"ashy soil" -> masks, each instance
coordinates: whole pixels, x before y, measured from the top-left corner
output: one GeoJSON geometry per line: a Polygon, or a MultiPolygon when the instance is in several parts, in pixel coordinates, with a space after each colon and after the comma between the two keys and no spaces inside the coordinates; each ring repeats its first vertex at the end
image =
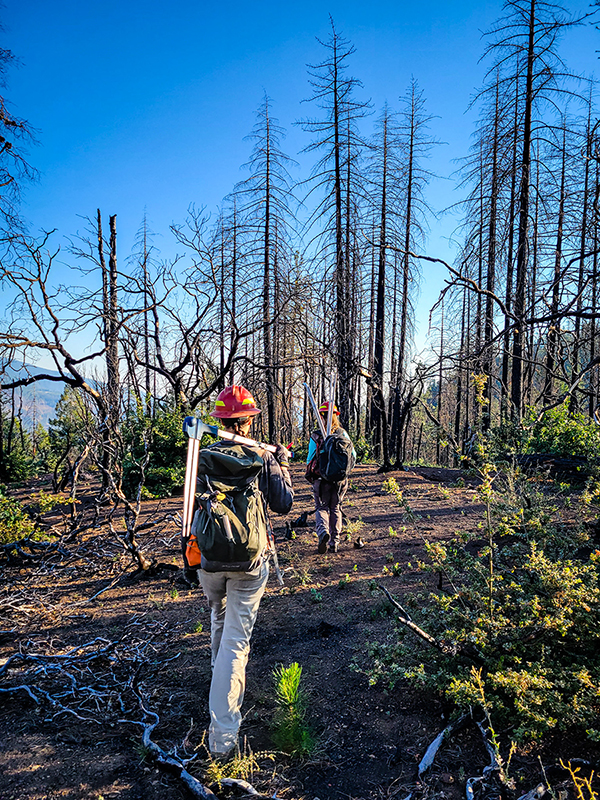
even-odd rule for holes
{"type": "MultiPolygon", "coordinates": [[[[162,563],[152,576],[141,579],[110,529],[105,510],[93,507],[91,485],[80,507],[85,518],[97,514],[96,525],[38,560],[14,560],[2,569],[4,588],[0,596],[0,688],[24,683],[48,692],[36,704],[25,688],[3,695],[0,716],[0,800],[109,800],[171,800],[188,797],[178,778],[155,768],[141,742],[143,707],[159,716],[151,739],[166,750],[198,754],[188,769],[200,780],[206,780],[207,755],[203,743],[208,721],[207,699],[210,681],[210,624],[208,607],[200,589],[187,585],[180,569],[178,520],[181,498],[143,503],[146,521],[164,520],[141,536],[144,550],[162,563]],[[26,664],[15,660],[3,676],[1,668],[17,651],[30,656],[26,664]]],[[[407,592],[435,588],[437,577],[418,570],[417,561],[424,556],[424,541],[448,540],[456,530],[476,532],[484,514],[473,482],[455,470],[421,468],[392,473],[417,519],[411,522],[393,495],[382,492],[383,479],[374,466],[357,466],[344,507],[349,521],[339,554],[317,555],[315,529],[294,524],[300,514],[313,508],[310,486],[304,482],[302,465],[292,466],[296,500],[290,516],[273,518],[285,587],[279,588],[273,570],[254,632],[248,669],[242,734],[258,765],[249,778],[259,792],[284,799],[403,798],[414,788],[417,765],[446,721],[440,700],[405,685],[368,685],[368,643],[385,640],[394,630],[378,584],[386,586],[400,601],[407,592]],[[295,761],[275,751],[269,735],[274,711],[273,669],[298,661],[309,700],[308,718],[318,744],[309,760],[295,761]],[[365,547],[353,546],[360,535],[365,547]],[[286,520],[293,533],[286,539],[286,520]]],[[[480,775],[489,760],[476,727],[470,725],[443,746],[418,797],[463,798],[466,777],[480,775]]],[[[540,779],[539,753],[532,751],[513,755],[512,770],[528,790],[540,779]]],[[[562,758],[581,755],[576,742],[562,742],[562,758]]],[[[44,483],[22,488],[22,496],[44,483]]],[[[60,529],[60,513],[51,520],[60,529]]]]}

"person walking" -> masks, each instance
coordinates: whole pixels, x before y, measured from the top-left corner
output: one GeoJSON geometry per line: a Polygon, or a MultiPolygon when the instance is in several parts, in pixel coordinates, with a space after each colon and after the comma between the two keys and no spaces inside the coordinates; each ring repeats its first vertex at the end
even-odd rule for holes
{"type": "MultiPolygon", "coordinates": [[[[315,523],[318,540],[317,552],[321,554],[338,552],[343,524],[342,509],[342,502],[347,490],[349,481],[347,476],[340,481],[327,481],[319,472],[318,457],[324,442],[320,429],[318,428],[311,433],[307,458],[307,478],[312,482],[315,507],[315,523]]],[[[339,420],[340,412],[334,403],[331,424],[331,435],[346,438],[350,443],[350,438],[347,432],[340,426],[339,420]]],[[[326,401],[319,406],[319,413],[326,428],[330,401],[326,401]]],[[[357,457],[352,445],[352,464],[357,457]]]]}
{"type": "MultiPolygon", "coordinates": [[[[240,564],[233,564],[234,569],[227,569],[228,565],[203,558],[197,576],[211,608],[211,653],[212,675],[209,697],[210,724],[209,729],[209,748],[212,755],[221,759],[226,758],[237,749],[245,684],[245,676],[251,637],[261,599],[264,593],[269,573],[268,551],[265,538],[265,546],[245,569],[240,569],[240,564]]],[[[236,445],[241,449],[240,464],[246,455],[252,462],[253,475],[258,474],[258,484],[263,524],[267,514],[267,507],[277,514],[288,514],[293,504],[293,490],[288,465],[289,451],[279,443],[275,454],[244,445],[236,445]]],[[[220,392],[211,415],[219,419],[224,429],[247,438],[254,418],[260,411],[250,393],[244,386],[232,385],[220,392]]],[[[202,474],[200,464],[198,478],[198,492],[212,491],[211,475],[202,474]]],[[[212,455],[231,446],[226,442],[219,442],[205,450],[212,455]]]]}

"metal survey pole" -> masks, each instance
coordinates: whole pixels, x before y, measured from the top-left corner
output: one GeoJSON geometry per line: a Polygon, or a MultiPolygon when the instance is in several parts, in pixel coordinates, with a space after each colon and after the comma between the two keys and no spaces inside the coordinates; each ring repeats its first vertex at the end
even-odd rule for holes
{"type": "Polygon", "coordinates": [[[327,436],[331,435],[331,429],[332,425],[334,402],[335,398],[336,382],[336,377],[334,376],[331,382],[330,393],[330,397],[328,406],[327,425],[327,436]]]}
{"type": "Polygon", "coordinates": [[[320,431],[323,437],[326,438],[327,434],[325,427],[312,392],[308,384],[304,382],[304,386],[307,393],[308,398],[314,414],[316,418],[320,431]]]}
{"type": "Polygon", "coordinates": [[[278,450],[275,446],[257,441],[225,430],[220,429],[216,426],[209,425],[200,419],[189,416],[183,420],[183,430],[191,439],[200,440],[205,433],[235,443],[241,444],[266,450],[274,454],[278,450]]]}
{"type": "Polygon", "coordinates": [[[198,462],[198,457],[200,446],[200,439],[190,438],[188,444],[187,460],[186,467],[182,520],[182,535],[184,542],[189,539],[193,514],[198,462]]]}

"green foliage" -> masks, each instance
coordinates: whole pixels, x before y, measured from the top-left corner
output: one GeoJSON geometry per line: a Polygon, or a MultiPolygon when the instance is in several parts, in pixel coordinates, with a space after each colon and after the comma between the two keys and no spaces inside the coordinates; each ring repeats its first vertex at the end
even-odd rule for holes
{"type": "Polygon", "coordinates": [[[274,743],[280,750],[297,757],[306,757],[313,751],[315,744],[313,736],[306,722],[306,695],[301,687],[302,667],[295,661],[288,667],[280,666],[274,670],[273,675],[275,686],[275,697],[277,708],[273,721],[272,737],[274,743]]]}
{"type": "Polygon", "coordinates": [[[374,459],[371,442],[363,436],[360,436],[353,440],[354,447],[356,452],[356,457],[357,463],[372,463],[374,459]]]}
{"type": "Polygon", "coordinates": [[[310,589],[310,599],[312,603],[317,604],[322,603],[323,599],[322,593],[321,593],[314,587],[310,589]]]}
{"type": "Polygon", "coordinates": [[[597,425],[587,416],[581,413],[569,411],[569,401],[547,411],[538,419],[538,412],[531,408],[521,424],[507,423],[494,430],[490,442],[492,452],[497,454],[532,453],[550,453],[560,456],[584,456],[591,460],[600,459],[600,431],[597,425]]]}
{"type": "Polygon", "coordinates": [[[538,453],[552,453],[562,456],[579,455],[592,459],[600,457],[600,432],[597,425],[588,417],[580,413],[570,413],[568,407],[568,401],[560,406],[545,412],[540,420],[534,423],[528,445],[529,452],[538,453]]]}
{"type": "Polygon", "coordinates": [[[400,562],[394,562],[391,567],[383,566],[383,574],[390,574],[397,577],[401,576],[403,571],[400,562]]]}
{"type": "Polygon", "coordinates": [[[66,497],[61,494],[50,493],[40,490],[37,494],[31,498],[31,504],[28,508],[29,512],[34,514],[41,515],[45,514],[60,506],[67,506],[71,505],[72,501],[69,497],[66,497]]]}
{"type": "Polygon", "coordinates": [[[523,505],[524,486],[512,482],[513,489],[498,497],[493,490],[494,468],[486,462],[480,494],[486,506],[485,538],[475,540],[473,534],[458,532],[451,541],[426,544],[427,560],[419,567],[443,577],[443,591],[405,596],[402,601],[416,623],[441,642],[451,644],[446,654],[427,646],[399,624],[391,641],[369,645],[371,663],[367,671],[372,682],[406,680],[442,694],[461,706],[485,703],[497,728],[511,726],[511,738],[520,741],[535,739],[554,729],[576,728],[594,738],[600,706],[600,550],[582,559],[579,550],[585,534],[552,524],[552,510],[542,496],[530,490],[523,505]]]}
{"type": "Polygon", "coordinates": [[[55,415],[49,422],[49,437],[51,451],[55,459],[63,455],[67,446],[79,453],[83,449],[91,431],[95,425],[95,417],[89,406],[89,398],[79,389],[74,389],[66,386],[55,408],[55,415]]]}
{"type": "Polygon", "coordinates": [[[293,575],[301,586],[307,586],[312,580],[312,574],[309,568],[305,566],[299,566],[293,570],[293,575]]]}
{"type": "Polygon", "coordinates": [[[20,420],[15,417],[12,421],[8,419],[2,419],[2,426],[3,452],[0,462],[0,480],[8,483],[26,480],[37,473],[30,434],[24,429],[20,420]]]}
{"type": "Polygon", "coordinates": [[[7,496],[5,486],[0,485],[0,544],[7,544],[32,535],[36,530],[36,526],[31,518],[16,499],[7,496]]]}
{"type": "Polygon", "coordinates": [[[385,480],[382,485],[382,491],[389,494],[395,496],[399,505],[403,505],[403,493],[394,477],[390,477],[385,480]]]}
{"type": "Polygon", "coordinates": [[[123,489],[130,498],[136,495],[144,471],[144,484],[141,495],[146,498],[171,496],[174,487],[183,485],[185,474],[185,456],[187,440],[182,428],[184,414],[180,408],[156,408],[154,418],[149,417],[143,408],[139,408],[130,413],[123,427],[123,434],[126,447],[126,453],[123,465],[123,489]]]}
{"type": "Polygon", "coordinates": [[[246,746],[246,752],[236,752],[233,757],[222,760],[217,757],[211,757],[209,763],[205,766],[206,778],[206,782],[210,784],[215,783],[219,783],[225,779],[232,779],[248,781],[252,781],[254,773],[261,768],[259,760],[267,759],[273,762],[274,758],[272,753],[254,753],[246,746]]]}
{"type": "Polygon", "coordinates": [[[293,449],[294,455],[294,462],[305,463],[308,456],[309,440],[300,439],[296,443],[293,449]]]}
{"type": "Polygon", "coordinates": [[[47,493],[41,490],[30,498],[29,504],[25,507],[20,502],[7,494],[5,485],[0,484],[0,544],[6,544],[26,539],[34,541],[45,541],[49,536],[35,523],[38,515],[44,514],[61,505],[70,505],[71,500],[59,494],[47,493]]]}
{"type": "Polygon", "coordinates": [[[491,447],[491,451],[497,454],[503,454],[511,455],[515,453],[526,453],[530,438],[530,430],[525,429],[524,425],[511,422],[508,422],[503,425],[493,429],[490,438],[489,443],[491,447]]]}
{"type": "Polygon", "coordinates": [[[345,525],[345,532],[351,537],[356,535],[360,533],[363,528],[365,524],[363,520],[360,517],[356,520],[352,521],[347,518],[345,525]]]}

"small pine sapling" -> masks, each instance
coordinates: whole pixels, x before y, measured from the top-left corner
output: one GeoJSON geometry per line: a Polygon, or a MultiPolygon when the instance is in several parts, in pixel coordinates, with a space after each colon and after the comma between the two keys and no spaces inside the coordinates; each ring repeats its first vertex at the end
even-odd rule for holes
{"type": "Polygon", "coordinates": [[[277,708],[273,720],[272,738],[275,745],[281,750],[295,757],[302,758],[310,755],[315,745],[315,740],[306,721],[306,711],[307,701],[305,693],[301,685],[302,667],[295,661],[288,667],[280,666],[274,670],[273,675],[275,686],[275,699],[277,708]]]}

